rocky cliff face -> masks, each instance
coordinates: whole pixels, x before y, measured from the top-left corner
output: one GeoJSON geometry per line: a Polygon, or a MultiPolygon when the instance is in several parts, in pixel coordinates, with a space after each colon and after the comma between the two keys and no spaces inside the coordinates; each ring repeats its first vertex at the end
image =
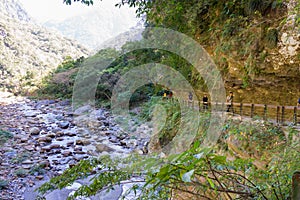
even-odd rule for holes
{"type": "Polygon", "coordinates": [[[70,56],[75,59],[89,54],[89,50],[70,39],[68,39],[53,31],[50,31],[34,23],[22,7],[17,0],[8,1],[6,0],[0,0],[0,87],[15,92],[25,91],[35,85],[46,75],[67,57],[70,56]]]}
{"type": "Polygon", "coordinates": [[[258,55],[254,55],[258,58],[250,63],[246,63],[249,61],[238,58],[228,61],[228,66],[229,72],[226,78],[227,83],[226,85],[228,90],[233,90],[235,93],[235,100],[238,102],[253,103],[263,103],[277,105],[297,105],[297,100],[300,96],[300,31],[299,22],[296,21],[297,15],[294,8],[296,7],[298,0],[292,0],[288,1],[284,1],[285,11],[281,13],[269,13],[275,15],[273,19],[265,19],[270,21],[267,28],[258,26],[252,29],[253,32],[259,42],[253,44],[250,48],[257,50],[258,55]],[[261,38],[265,31],[266,32],[271,33],[272,30],[275,34],[276,45],[271,47],[263,43],[261,38]],[[248,68],[249,77],[248,83],[250,84],[245,87],[242,75],[246,65],[248,68]],[[256,66],[255,68],[251,68],[251,64],[256,66]]]}

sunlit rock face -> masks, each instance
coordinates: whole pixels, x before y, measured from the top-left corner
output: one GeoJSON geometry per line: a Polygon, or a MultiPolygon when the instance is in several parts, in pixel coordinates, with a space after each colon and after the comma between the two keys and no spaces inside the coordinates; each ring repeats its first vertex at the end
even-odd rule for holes
{"type": "Polygon", "coordinates": [[[239,60],[229,61],[228,65],[229,71],[226,78],[228,90],[233,90],[235,93],[235,102],[263,103],[277,105],[291,105],[293,106],[297,104],[297,100],[300,96],[300,27],[296,20],[297,15],[294,8],[299,1],[295,0],[287,0],[283,2],[285,9],[283,14],[274,13],[275,17],[269,20],[269,22],[264,29],[256,26],[252,31],[257,35],[258,41],[264,32],[272,29],[277,31],[277,42],[275,46],[269,47],[262,42],[257,49],[263,49],[259,54],[260,62],[256,62],[256,72],[250,73],[248,86],[243,85],[243,66],[245,66],[246,60],[239,60]]]}

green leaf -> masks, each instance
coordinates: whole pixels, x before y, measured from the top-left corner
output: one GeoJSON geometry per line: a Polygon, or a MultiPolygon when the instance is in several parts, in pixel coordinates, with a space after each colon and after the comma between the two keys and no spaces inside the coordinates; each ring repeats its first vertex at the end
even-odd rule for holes
{"type": "Polygon", "coordinates": [[[211,179],[210,178],[206,178],[206,179],[208,182],[210,186],[210,187],[214,189],[215,187],[215,186],[211,179]]]}

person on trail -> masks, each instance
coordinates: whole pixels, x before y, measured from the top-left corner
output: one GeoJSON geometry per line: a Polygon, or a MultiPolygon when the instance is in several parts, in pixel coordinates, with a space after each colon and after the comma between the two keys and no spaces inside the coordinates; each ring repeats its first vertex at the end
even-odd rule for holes
{"type": "Polygon", "coordinates": [[[191,93],[190,91],[188,96],[189,102],[192,102],[193,100],[193,96],[192,91],[191,93]]]}
{"type": "Polygon", "coordinates": [[[167,95],[166,91],[164,91],[162,99],[165,100],[167,97],[167,95]]]}
{"type": "Polygon", "coordinates": [[[297,106],[300,107],[300,99],[299,97],[297,106]]]}
{"type": "Polygon", "coordinates": [[[203,110],[207,110],[208,108],[208,98],[206,94],[205,93],[202,99],[203,105],[203,110]]]}
{"type": "Polygon", "coordinates": [[[171,99],[173,95],[173,92],[171,91],[169,91],[168,98],[171,99]]]}
{"type": "Polygon", "coordinates": [[[234,112],[233,109],[233,92],[230,92],[228,97],[227,95],[226,102],[227,104],[228,102],[227,108],[227,112],[230,112],[230,109],[233,113],[234,112]]]}

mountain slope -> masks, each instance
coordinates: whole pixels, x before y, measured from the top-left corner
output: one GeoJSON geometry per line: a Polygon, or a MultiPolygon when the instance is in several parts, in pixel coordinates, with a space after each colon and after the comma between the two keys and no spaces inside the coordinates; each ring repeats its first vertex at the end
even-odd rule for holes
{"type": "Polygon", "coordinates": [[[52,28],[60,32],[64,35],[70,38],[75,39],[86,46],[90,48],[95,49],[102,43],[107,40],[123,32],[128,31],[129,27],[133,27],[137,25],[137,21],[135,18],[135,14],[131,12],[127,11],[123,11],[117,8],[108,9],[103,6],[100,11],[96,10],[91,11],[86,13],[79,16],[73,17],[59,22],[53,21],[49,21],[43,24],[43,25],[47,27],[52,28]]]}
{"type": "Polygon", "coordinates": [[[34,23],[22,7],[16,0],[10,1],[1,0],[0,3],[0,80],[0,87],[15,92],[23,91],[35,85],[46,75],[67,57],[77,58],[89,55],[89,50],[77,43],[60,35],[56,32],[50,31],[34,23]]]}

